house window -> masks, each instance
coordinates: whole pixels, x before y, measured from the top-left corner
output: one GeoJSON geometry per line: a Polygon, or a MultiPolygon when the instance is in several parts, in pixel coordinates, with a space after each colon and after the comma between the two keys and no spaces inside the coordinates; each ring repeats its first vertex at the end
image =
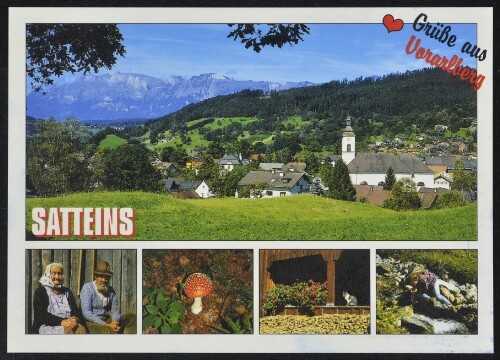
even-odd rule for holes
{"type": "Polygon", "coordinates": [[[280,192],[280,196],[286,196],[286,192],[280,192]]]}
{"type": "Polygon", "coordinates": [[[347,152],[351,152],[351,144],[347,144],[347,152]]]}
{"type": "Polygon", "coordinates": [[[369,184],[365,181],[363,181],[359,184],[362,185],[367,185],[369,184]]]}
{"type": "Polygon", "coordinates": [[[267,191],[266,194],[268,196],[272,196],[273,194],[273,192],[271,191],[267,191]]]}
{"type": "Polygon", "coordinates": [[[385,186],[385,182],[382,181],[378,183],[378,186],[385,186]]]}
{"type": "Polygon", "coordinates": [[[424,182],[419,182],[418,181],[417,186],[425,186],[424,182]]]}

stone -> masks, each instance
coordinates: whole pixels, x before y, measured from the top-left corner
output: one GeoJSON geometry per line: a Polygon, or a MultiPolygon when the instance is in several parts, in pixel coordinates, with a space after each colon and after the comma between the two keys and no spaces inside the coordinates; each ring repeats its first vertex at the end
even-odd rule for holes
{"type": "Polygon", "coordinates": [[[466,301],[467,299],[467,303],[477,303],[478,299],[477,292],[477,287],[473,284],[466,289],[465,296],[466,301]]]}
{"type": "Polygon", "coordinates": [[[403,317],[401,320],[401,325],[408,329],[408,331],[412,334],[432,334],[434,333],[434,329],[433,325],[429,322],[422,319],[420,319],[414,316],[409,316],[411,317],[403,317]]]}

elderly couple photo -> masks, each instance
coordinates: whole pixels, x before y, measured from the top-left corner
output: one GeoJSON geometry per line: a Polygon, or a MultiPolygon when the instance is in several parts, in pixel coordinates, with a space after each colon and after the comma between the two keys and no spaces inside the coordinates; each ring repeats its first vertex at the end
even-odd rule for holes
{"type": "MultiPolygon", "coordinates": [[[[43,273],[38,281],[39,285],[33,292],[31,333],[38,334],[136,334],[136,313],[122,314],[121,309],[119,295],[110,284],[116,271],[122,272],[122,269],[114,270],[108,261],[99,259],[93,267],[91,281],[84,281],[77,297],[69,287],[74,288],[82,276],[81,268],[82,264],[78,257],[72,256],[71,275],[76,274],[76,279],[72,278],[68,282],[71,286],[66,287],[65,272],[65,266],[60,262],[54,261],[46,265],[43,273]]],[[[127,288],[122,281],[121,287],[127,288]]]]}

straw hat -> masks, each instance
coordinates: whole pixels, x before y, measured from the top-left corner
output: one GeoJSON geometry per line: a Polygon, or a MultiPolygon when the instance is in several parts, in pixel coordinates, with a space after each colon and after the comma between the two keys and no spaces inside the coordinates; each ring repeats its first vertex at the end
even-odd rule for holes
{"type": "Polygon", "coordinates": [[[106,261],[99,261],[97,265],[94,270],[94,275],[104,275],[111,276],[114,274],[109,263],[106,261]]]}

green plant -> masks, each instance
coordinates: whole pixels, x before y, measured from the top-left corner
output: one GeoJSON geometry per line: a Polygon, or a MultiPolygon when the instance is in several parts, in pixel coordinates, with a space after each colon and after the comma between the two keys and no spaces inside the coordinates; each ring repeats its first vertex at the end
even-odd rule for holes
{"type": "Polygon", "coordinates": [[[435,208],[438,209],[450,208],[463,206],[468,204],[468,203],[464,198],[463,194],[457,191],[448,191],[438,197],[435,204],[435,208]]]}
{"type": "Polygon", "coordinates": [[[310,280],[307,282],[300,282],[289,285],[283,285],[279,284],[266,292],[264,302],[264,308],[268,314],[274,314],[278,307],[288,305],[301,307],[311,311],[315,308],[313,307],[326,303],[327,295],[328,291],[327,282],[319,283],[310,280]]]}
{"type": "Polygon", "coordinates": [[[146,315],[143,320],[143,328],[149,327],[153,327],[163,334],[167,334],[174,333],[179,334],[183,332],[179,322],[183,320],[185,312],[185,306],[179,301],[177,296],[157,288],[145,296],[148,300],[149,304],[145,305],[145,311],[146,315]]]}
{"type": "Polygon", "coordinates": [[[222,325],[225,326],[220,326],[212,325],[211,327],[223,333],[228,334],[253,334],[253,327],[252,322],[249,315],[246,313],[240,317],[233,321],[230,317],[226,316],[223,317],[222,325]]]}

